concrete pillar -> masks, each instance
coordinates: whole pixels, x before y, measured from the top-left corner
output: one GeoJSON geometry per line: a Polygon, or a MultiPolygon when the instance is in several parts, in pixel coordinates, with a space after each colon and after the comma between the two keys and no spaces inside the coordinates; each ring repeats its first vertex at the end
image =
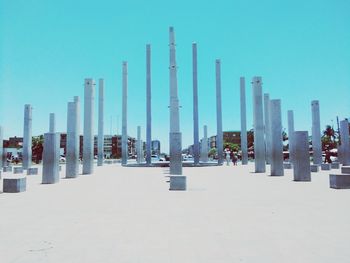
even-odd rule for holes
{"type": "Polygon", "coordinates": [[[315,100],[311,102],[312,114],[312,137],[313,157],[313,163],[316,164],[321,164],[322,162],[322,153],[321,138],[320,119],[319,100],[315,100]]]}
{"type": "Polygon", "coordinates": [[[194,149],[194,164],[197,165],[199,164],[199,159],[200,155],[199,148],[199,134],[198,113],[198,88],[197,67],[197,44],[193,42],[192,47],[193,68],[193,123],[193,127],[194,149]]]}
{"type": "Polygon", "coordinates": [[[136,147],[137,153],[137,163],[139,163],[140,165],[141,161],[141,157],[142,159],[141,152],[141,126],[137,126],[137,143],[136,145],[137,149],[136,147]]]}
{"type": "Polygon", "coordinates": [[[241,141],[242,161],[242,165],[244,165],[248,164],[248,152],[247,139],[246,110],[246,99],[245,82],[245,78],[241,76],[240,81],[240,104],[241,124],[241,141]]]}
{"type": "Polygon", "coordinates": [[[84,125],[83,148],[83,174],[92,174],[94,169],[93,164],[94,166],[94,133],[93,124],[94,120],[93,116],[94,110],[94,89],[95,83],[93,79],[87,78],[85,80],[84,103],[84,125]]]}
{"type": "Polygon", "coordinates": [[[340,133],[341,143],[342,157],[342,161],[344,166],[349,166],[350,164],[350,151],[349,132],[349,123],[347,119],[340,121],[340,133]]]}
{"type": "Polygon", "coordinates": [[[66,157],[66,178],[74,178],[79,175],[79,171],[80,137],[80,110],[79,96],[74,96],[74,102],[68,102],[67,121],[67,134],[66,157]]]}
{"type": "Polygon", "coordinates": [[[269,107],[270,101],[269,95],[270,94],[266,93],[264,95],[264,116],[265,126],[264,124],[265,130],[265,144],[266,164],[270,164],[271,162],[271,135],[270,116],[270,111],[269,107]]]}
{"type": "Polygon", "coordinates": [[[288,122],[288,132],[289,150],[289,160],[293,165],[294,156],[293,143],[294,125],[294,115],[292,110],[288,110],[287,112],[288,122]]]}
{"type": "Polygon", "coordinates": [[[265,153],[264,130],[263,112],[262,91],[262,77],[253,77],[252,81],[253,97],[253,111],[254,133],[254,143],[255,165],[255,173],[263,173],[266,171],[265,158],[265,153]]]}
{"type": "Polygon", "coordinates": [[[30,104],[26,104],[24,108],[24,120],[23,141],[23,146],[22,150],[23,160],[23,169],[27,169],[31,167],[32,159],[32,108],[30,104]]]}
{"type": "Polygon", "coordinates": [[[98,159],[97,163],[98,167],[103,165],[104,155],[104,81],[103,79],[99,79],[99,95],[98,114],[98,159]]]}
{"type": "Polygon", "coordinates": [[[270,100],[269,105],[269,119],[271,135],[272,140],[271,141],[271,176],[284,176],[283,159],[283,152],[282,133],[282,129],[281,106],[281,100],[277,99],[273,99],[275,100],[270,100]]]}
{"type": "Polygon", "coordinates": [[[50,113],[50,126],[49,128],[50,132],[44,134],[44,138],[43,161],[43,165],[42,184],[53,184],[59,182],[59,169],[60,147],[60,134],[55,132],[55,114],[50,113]]]}
{"type": "Polygon", "coordinates": [[[151,151],[152,139],[151,124],[152,120],[151,113],[151,45],[147,43],[146,48],[146,97],[147,95],[146,104],[147,123],[146,134],[146,161],[147,165],[151,165],[151,155],[152,155],[151,151]]]}
{"type": "Polygon", "coordinates": [[[207,129],[207,125],[204,125],[204,135],[202,140],[201,149],[201,161],[205,163],[208,162],[208,144],[207,129]]]}
{"type": "MultiPolygon", "coordinates": [[[[4,165],[4,160],[3,155],[4,157],[3,144],[3,129],[1,125],[0,128],[0,170],[4,165]]],[[[1,178],[1,173],[0,176],[1,178]]]]}
{"type": "Polygon", "coordinates": [[[182,175],[182,136],[180,131],[179,114],[179,101],[178,97],[177,76],[176,54],[175,45],[175,36],[173,27],[169,27],[169,37],[170,59],[169,73],[170,77],[170,132],[169,137],[170,147],[169,145],[170,153],[170,175],[182,175]]]}
{"type": "Polygon", "coordinates": [[[127,73],[128,75],[127,68],[127,62],[125,61],[124,60],[123,65],[122,94],[122,165],[126,165],[127,164],[128,156],[128,144],[127,125],[127,84],[128,86],[127,79],[127,73]]]}
{"type": "Polygon", "coordinates": [[[218,58],[216,61],[216,100],[217,120],[217,134],[216,141],[218,157],[218,164],[222,164],[223,162],[223,141],[222,120],[222,113],[221,92],[221,62],[218,58]]]}
{"type": "Polygon", "coordinates": [[[306,131],[295,131],[293,134],[293,142],[294,156],[293,171],[294,177],[294,181],[311,181],[311,173],[310,168],[309,153],[308,132],[306,131]]]}

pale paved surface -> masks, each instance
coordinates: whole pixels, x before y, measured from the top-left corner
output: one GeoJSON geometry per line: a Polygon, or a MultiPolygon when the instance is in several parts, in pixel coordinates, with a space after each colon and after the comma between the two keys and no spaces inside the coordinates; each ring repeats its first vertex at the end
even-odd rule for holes
{"type": "Polygon", "coordinates": [[[9,263],[72,262],[76,263],[101,262],[105,263],[126,262],[202,262],[294,262],[350,262],[350,190],[334,190],[329,188],[328,170],[312,175],[312,183],[292,182],[292,170],[286,170],[286,177],[270,177],[263,174],[254,174],[252,163],[248,168],[230,166],[199,168],[184,168],[184,172],[188,177],[188,192],[169,192],[166,175],[168,168],[122,168],[118,163],[97,168],[93,176],[81,176],[76,179],[64,179],[55,185],[40,185],[41,175],[28,177],[27,192],[18,194],[0,193],[0,263],[9,263]]]}

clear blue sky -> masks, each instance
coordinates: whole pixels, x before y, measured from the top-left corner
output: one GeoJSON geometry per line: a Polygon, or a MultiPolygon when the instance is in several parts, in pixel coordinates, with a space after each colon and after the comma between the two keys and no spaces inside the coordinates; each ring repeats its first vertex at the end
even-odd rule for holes
{"type": "Polygon", "coordinates": [[[216,133],[215,100],[215,59],[220,58],[222,62],[223,130],[240,130],[239,103],[239,76],[246,76],[247,82],[248,129],[252,127],[252,102],[250,80],[254,75],[263,76],[263,92],[282,100],[283,127],[287,128],[286,116],[289,109],[294,110],[296,130],[311,130],[311,100],[320,99],[321,127],[334,121],[337,115],[341,118],[350,117],[350,0],[300,0],[286,1],[268,0],[264,1],[240,0],[212,1],[166,0],[130,1],[80,1],[62,0],[58,1],[36,0],[0,0],[0,125],[4,126],[5,137],[16,135],[22,136],[24,103],[33,104],[33,136],[48,131],[49,112],[57,113],[57,129],[63,133],[66,129],[66,119],[67,103],[77,94],[83,99],[83,82],[86,77],[105,78],[106,100],[105,133],[121,131],[121,108],[122,60],[128,61],[129,69],[128,134],[136,137],[136,126],[141,124],[145,140],[145,44],[152,44],[152,87],[153,139],[161,139],[163,150],[168,150],[169,115],[168,26],[174,26],[176,34],[179,96],[182,107],[180,116],[184,147],[192,143],[192,96],[191,43],[198,42],[199,79],[199,113],[200,127],[207,123],[209,136],[216,133]]]}

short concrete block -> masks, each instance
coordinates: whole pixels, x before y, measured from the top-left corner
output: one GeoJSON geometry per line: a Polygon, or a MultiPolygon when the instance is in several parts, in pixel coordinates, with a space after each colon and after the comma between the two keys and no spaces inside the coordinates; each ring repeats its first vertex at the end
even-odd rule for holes
{"type": "Polygon", "coordinates": [[[340,166],[339,162],[334,162],[332,163],[331,164],[331,169],[339,169],[340,167],[340,166]]]}
{"type": "Polygon", "coordinates": [[[310,167],[311,172],[319,172],[319,165],[315,164],[311,164],[310,167]]]}
{"type": "Polygon", "coordinates": [[[322,163],[321,166],[321,170],[331,170],[331,165],[328,163],[322,163]]]}
{"type": "Polygon", "coordinates": [[[28,168],[27,171],[27,175],[37,175],[38,173],[38,168],[28,168]]]}
{"type": "Polygon", "coordinates": [[[350,189],[350,174],[330,174],[330,188],[339,189],[350,189]]]}
{"type": "Polygon", "coordinates": [[[13,193],[22,192],[26,191],[26,177],[22,178],[10,178],[12,179],[5,178],[3,182],[3,192],[9,193],[13,193]]]}
{"type": "Polygon", "coordinates": [[[286,163],[283,163],[283,168],[286,169],[292,169],[292,164],[288,162],[284,162],[286,163]]]}
{"type": "Polygon", "coordinates": [[[181,175],[177,176],[176,175],[174,176],[170,176],[170,186],[169,190],[186,190],[186,176],[181,175]]]}
{"type": "Polygon", "coordinates": [[[4,167],[3,168],[3,172],[12,172],[12,166],[6,166],[4,167]]]}
{"type": "Polygon", "coordinates": [[[18,174],[23,173],[23,167],[13,167],[13,172],[14,174],[18,174]]]}
{"type": "Polygon", "coordinates": [[[59,169],[60,173],[62,170],[62,166],[60,164],[59,169]]]}
{"type": "Polygon", "coordinates": [[[112,164],[114,162],[111,160],[104,160],[104,163],[108,164],[112,164]]]}
{"type": "Polygon", "coordinates": [[[344,174],[350,174],[350,166],[342,166],[341,169],[341,173],[344,174]]]}

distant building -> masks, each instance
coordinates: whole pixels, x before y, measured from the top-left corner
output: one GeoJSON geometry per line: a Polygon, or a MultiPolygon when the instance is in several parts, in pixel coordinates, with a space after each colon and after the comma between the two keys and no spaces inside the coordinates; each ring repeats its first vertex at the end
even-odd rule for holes
{"type": "MultiPolygon", "coordinates": [[[[224,131],[223,134],[223,140],[224,144],[227,143],[232,143],[241,146],[241,132],[239,131],[224,131]]],[[[210,148],[217,148],[216,145],[216,135],[209,137],[209,144],[210,148]]]]}

